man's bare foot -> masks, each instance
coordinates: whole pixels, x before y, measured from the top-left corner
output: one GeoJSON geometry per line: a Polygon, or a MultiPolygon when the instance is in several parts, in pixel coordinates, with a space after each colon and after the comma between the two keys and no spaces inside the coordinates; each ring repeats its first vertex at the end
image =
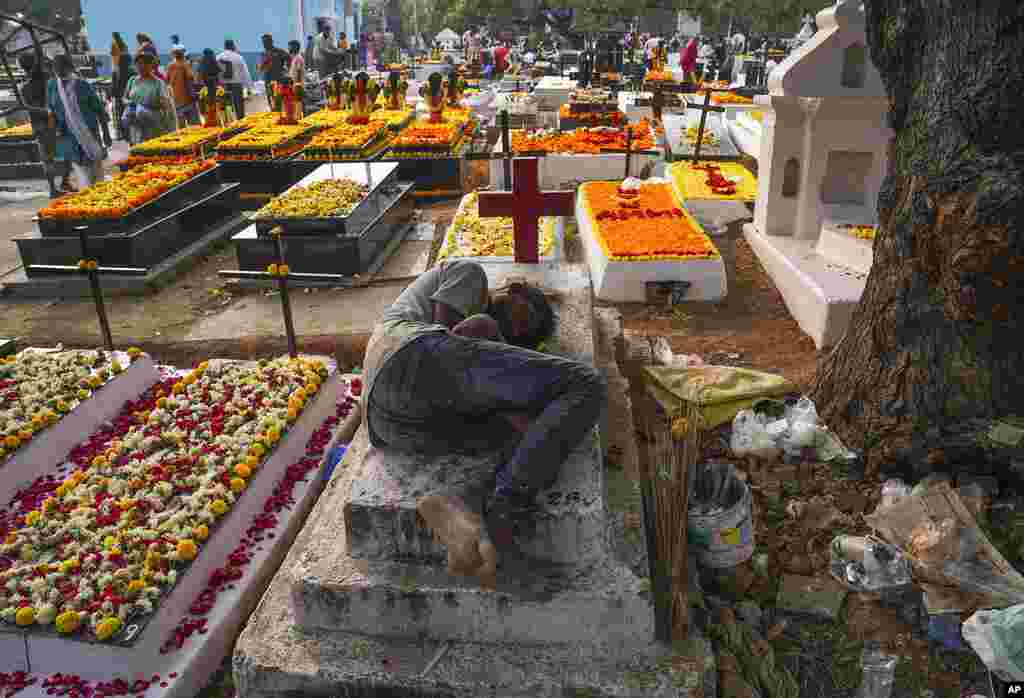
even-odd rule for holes
{"type": "Polygon", "coordinates": [[[497,552],[486,531],[480,514],[471,510],[461,497],[436,495],[423,498],[418,502],[417,510],[438,539],[446,545],[448,553],[448,570],[451,575],[477,576],[492,583],[496,572],[497,552]]]}

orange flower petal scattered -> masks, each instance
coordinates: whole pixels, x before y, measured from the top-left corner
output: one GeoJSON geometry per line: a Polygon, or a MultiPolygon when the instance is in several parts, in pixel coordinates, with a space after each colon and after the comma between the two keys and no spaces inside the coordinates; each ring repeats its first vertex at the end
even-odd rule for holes
{"type": "MultiPolygon", "coordinates": [[[[592,128],[581,128],[574,131],[560,133],[515,131],[512,135],[512,149],[514,153],[537,151],[549,153],[576,154],[598,154],[606,150],[626,150],[626,129],[592,128]]],[[[646,119],[628,126],[632,134],[632,150],[647,150],[655,147],[651,132],[650,124],[646,119]]]]}

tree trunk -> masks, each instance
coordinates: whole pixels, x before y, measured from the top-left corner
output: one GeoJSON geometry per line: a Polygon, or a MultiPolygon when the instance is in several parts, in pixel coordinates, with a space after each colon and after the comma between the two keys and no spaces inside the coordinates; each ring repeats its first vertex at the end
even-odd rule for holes
{"type": "Polygon", "coordinates": [[[889,171],[879,196],[879,228],[874,247],[874,262],[864,294],[845,336],[821,366],[812,392],[822,418],[852,447],[865,449],[869,472],[907,452],[907,447],[931,449],[927,459],[940,464],[949,454],[942,451],[942,431],[970,419],[1024,414],[1024,274],[1024,71],[1024,5],[1015,0],[865,0],[870,56],[884,79],[891,102],[890,121],[896,135],[889,147],[889,171]]]}

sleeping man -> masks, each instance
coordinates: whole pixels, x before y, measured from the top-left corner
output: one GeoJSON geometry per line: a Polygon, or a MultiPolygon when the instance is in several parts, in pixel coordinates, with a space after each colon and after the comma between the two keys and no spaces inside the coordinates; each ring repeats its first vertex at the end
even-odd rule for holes
{"type": "Polygon", "coordinates": [[[497,559],[496,546],[507,546],[533,513],[537,493],[553,484],[565,459],[593,429],[605,405],[607,390],[599,371],[589,365],[523,348],[535,346],[553,330],[553,314],[542,292],[519,283],[492,299],[483,267],[471,261],[457,260],[443,263],[418,277],[383,315],[369,343],[364,363],[366,424],[372,446],[424,453],[504,453],[493,474],[493,485],[481,502],[457,495],[425,497],[418,504],[418,512],[447,547],[450,573],[479,576],[486,583],[493,580],[497,559]]]}

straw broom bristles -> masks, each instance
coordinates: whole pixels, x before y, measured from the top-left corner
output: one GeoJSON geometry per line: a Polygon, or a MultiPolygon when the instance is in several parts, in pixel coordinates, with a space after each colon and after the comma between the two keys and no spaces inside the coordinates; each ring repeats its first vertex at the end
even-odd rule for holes
{"type": "Polygon", "coordinates": [[[652,480],[655,499],[656,539],[657,551],[652,551],[662,571],[670,571],[670,601],[657,610],[670,613],[672,641],[686,640],[688,632],[688,559],[687,534],[689,475],[700,456],[701,438],[701,417],[698,407],[690,402],[680,405],[679,416],[670,422],[668,417],[657,412],[654,400],[648,396],[646,427],[648,458],[648,471],[645,475],[652,480]]]}

